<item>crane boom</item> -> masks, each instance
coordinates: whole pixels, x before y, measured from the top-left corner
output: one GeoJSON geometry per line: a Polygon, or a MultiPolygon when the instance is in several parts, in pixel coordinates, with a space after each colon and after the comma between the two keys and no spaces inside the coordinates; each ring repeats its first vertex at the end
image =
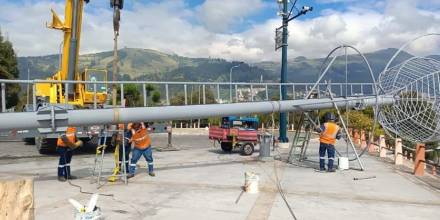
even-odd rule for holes
{"type": "MultiPolygon", "coordinates": [[[[51,10],[52,14],[52,22],[46,27],[59,30],[63,32],[63,47],[61,61],[61,65],[58,71],[48,79],[62,81],[62,80],[81,81],[107,81],[107,70],[101,70],[84,68],[84,71],[79,71],[78,61],[81,33],[82,20],[84,4],[88,3],[90,0],[65,0],[65,18],[63,22],[54,10],[51,10]]],[[[38,101],[42,106],[44,103],[57,104],[69,104],[73,106],[84,107],[92,104],[96,105],[105,103],[107,95],[106,90],[106,85],[102,84],[95,86],[96,88],[83,84],[77,84],[70,86],[64,84],[40,83],[36,85],[36,94],[38,101]],[[94,92],[96,92],[97,100],[94,100],[94,92]]],[[[38,103],[37,108],[41,105],[38,103]]]]}
{"type": "Polygon", "coordinates": [[[88,0],[66,0],[65,11],[65,20],[63,23],[59,18],[59,17],[53,9],[52,12],[52,23],[47,27],[63,31],[64,32],[63,49],[62,56],[61,67],[59,71],[53,78],[57,80],[75,80],[75,73],[77,69],[79,50],[81,31],[82,18],[83,10],[84,3],[88,3],[88,0]]]}

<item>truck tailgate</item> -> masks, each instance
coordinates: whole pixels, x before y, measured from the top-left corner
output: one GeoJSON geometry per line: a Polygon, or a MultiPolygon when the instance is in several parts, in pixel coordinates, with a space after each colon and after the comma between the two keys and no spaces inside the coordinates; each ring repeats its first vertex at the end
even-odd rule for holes
{"type": "Polygon", "coordinates": [[[227,138],[226,136],[227,134],[227,129],[225,129],[215,126],[213,126],[209,128],[209,139],[223,140],[227,138]]]}
{"type": "Polygon", "coordinates": [[[258,138],[257,131],[255,130],[245,130],[239,129],[238,132],[237,140],[240,141],[244,141],[257,142],[258,138]]]}

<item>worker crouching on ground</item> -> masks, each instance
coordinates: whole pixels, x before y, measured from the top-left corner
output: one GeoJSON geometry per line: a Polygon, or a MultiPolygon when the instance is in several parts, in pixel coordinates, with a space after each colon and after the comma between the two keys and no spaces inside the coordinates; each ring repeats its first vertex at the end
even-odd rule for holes
{"type": "Polygon", "coordinates": [[[72,157],[72,151],[77,148],[83,145],[81,141],[77,141],[76,132],[76,128],[74,127],[68,127],[65,134],[59,137],[57,141],[57,152],[59,153],[60,157],[58,167],[58,180],[63,182],[67,180],[68,179],[76,179],[76,177],[71,175],[70,168],[70,164],[72,157]]]}
{"type": "Polygon", "coordinates": [[[326,122],[316,129],[320,134],[319,160],[320,167],[317,171],[321,172],[325,172],[325,154],[327,151],[328,161],[328,172],[335,172],[333,166],[335,158],[335,144],[337,139],[340,139],[341,135],[340,128],[335,122],[336,118],[333,113],[327,112],[325,115],[325,120],[326,122]]]}
{"type": "Polygon", "coordinates": [[[130,166],[130,173],[128,177],[130,178],[134,176],[136,168],[136,164],[142,155],[146,159],[148,167],[148,171],[150,176],[155,176],[153,169],[153,160],[151,144],[151,140],[148,134],[147,129],[143,123],[133,123],[132,128],[132,137],[129,141],[133,143],[134,147],[132,152],[132,156],[130,166]]]}

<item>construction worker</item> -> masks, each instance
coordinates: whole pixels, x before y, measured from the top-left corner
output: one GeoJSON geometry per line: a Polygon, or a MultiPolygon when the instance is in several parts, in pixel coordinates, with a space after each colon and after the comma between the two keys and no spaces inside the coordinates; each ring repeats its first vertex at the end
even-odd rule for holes
{"type": "Polygon", "coordinates": [[[76,132],[76,128],[74,127],[68,127],[65,134],[59,137],[57,141],[57,152],[59,153],[60,157],[58,167],[58,180],[62,182],[66,181],[68,179],[76,179],[76,177],[71,175],[70,168],[70,164],[72,157],[72,151],[76,148],[81,146],[82,142],[81,141],[77,141],[76,132]]]}
{"type": "Polygon", "coordinates": [[[129,143],[133,143],[133,148],[131,161],[130,166],[130,173],[127,178],[133,177],[135,173],[136,164],[142,155],[147,160],[148,171],[149,175],[154,177],[155,175],[153,168],[153,160],[151,144],[151,140],[148,134],[147,129],[143,123],[132,123],[132,136],[129,143]]]}
{"type": "Polygon", "coordinates": [[[334,114],[328,111],[325,115],[325,120],[326,122],[316,129],[320,133],[319,162],[320,166],[318,172],[325,172],[325,154],[327,151],[328,163],[328,172],[335,172],[333,165],[335,157],[335,149],[334,145],[335,145],[337,139],[340,139],[341,135],[340,128],[335,122],[336,118],[334,114]]]}

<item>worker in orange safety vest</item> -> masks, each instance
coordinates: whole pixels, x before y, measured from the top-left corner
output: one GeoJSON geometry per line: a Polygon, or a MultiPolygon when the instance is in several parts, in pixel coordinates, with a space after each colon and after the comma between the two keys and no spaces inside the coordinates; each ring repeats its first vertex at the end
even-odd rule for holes
{"type": "Polygon", "coordinates": [[[76,177],[71,175],[70,168],[70,164],[72,157],[72,151],[76,148],[81,146],[82,142],[81,141],[77,141],[76,132],[76,128],[74,127],[68,127],[64,135],[62,135],[58,138],[57,143],[57,148],[56,150],[60,156],[59,160],[58,169],[58,180],[62,182],[66,181],[68,179],[76,179],[76,177]]]}
{"type": "Polygon", "coordinates": [[[316,171],[322,172],[326,171],[325,166],[325,155],[327,151],[328,162],[327,169],[328,172],[335,172],[333,165],[335,158],[335,149],[334,145],[335,145],[337,139],[340,139],[341,135],[340,128],[335,122],[336,118],[334,114],[328,111],[325,115],[325,120],[326,122],[316,129],[320,134],[319,160],[320,168],[316,171]]]}
{"type": "Polygon", "coordinates": [[[142,123],[132,123],[132,136],[129,143],[133,143],[132,157],[130,164],[130,173],[128,176],[129,178],[133,177],[135,173],[136,165],[141,156],[142,156],[146,159],[148,168],[148,172],[150,176],[155,176],[153,168],[153,158],[152,153],[151,140],[148,134],[146,126],[142,123]]]}

